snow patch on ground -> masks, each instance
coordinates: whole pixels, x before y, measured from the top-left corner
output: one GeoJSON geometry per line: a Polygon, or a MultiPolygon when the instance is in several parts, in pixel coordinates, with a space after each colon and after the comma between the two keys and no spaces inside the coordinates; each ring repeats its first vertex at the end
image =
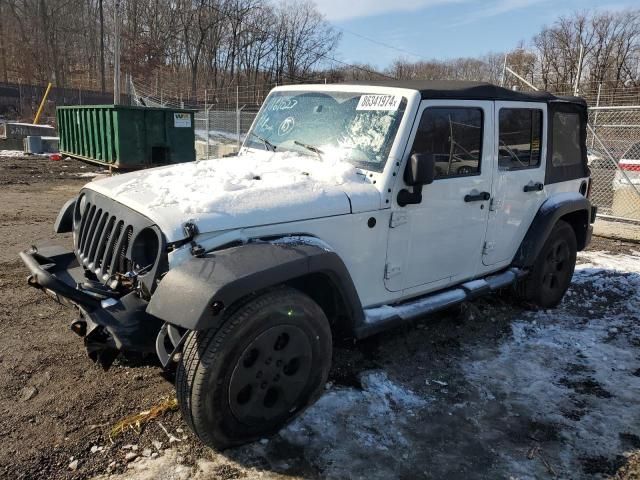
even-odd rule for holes
{"type": "Polygon", "coordinates": [[[0,158],[5,157],[27,157],[25,158],[32,157],[49,157],[50,153],[27,153],[21,150],[0,150],[0,158]]]}
{"type": "MultiPolygon", "coordinates": [[[[97,176],[103,174],[103,172],[83,172],[79,173],[76,173],[73,175],[82,178],[92,178],[97,176]]],[[[109,171],[104,171],[107,172],[109,171]]]]}
{"type": "Polygon", "coordinates": [[[624,254],[613,254],[602,251],[587,251],[578,253],[578,264],[576,268],[576,272],[582,272],[586,269],[599,270],[610,270],[618,272],[640,272],[640,255],[636,254],[632,255],[624,254]]]}
{"type": "Polygon", "coordinates": [[[194,466],[185,465],[183,455],[177,448],[170,448],[164,450],[160,456],[154,458],[150,457],[139,457],[128,465],[127,471],[120,474],[94,476],[92,480],[205,480],[225,478],[259,478],[267,480],[274,480],[287,478],[280,475],[241,466],[219,453],[211,451],[207,458],[199,459],[194,466]]]}
{"type": "Polygon", "coordinates": [[[19,150],[0,150],[0,157],[18,157],[26,155],[23,151],[19,150]]]}
{"type": "MultiPolygon", "coordinates": [[[[606,458],[621,450],[620,434],[629,431],[640,423],[640,411],[628,408],[640,395],[640,378],[632,373],[640,368],[640,360],[629,346],[629,341],[637,341],[636,328],[630,328],[630,322],[635,325],[640,321],[640,258],[632,255],[614,255],[604,252],[583,252],[578,261],[585,262],[577,266],[572,287],[558,309],[525,313],[521,319],[511,322],[512,340],[501,344],[496,356],[466,363],[463,367],[466,378],[484,392],[487,398],[508,398],[509,414],[530,416],[536,421],[561,431],[558,442],[571,444],[575,450],[583,450],[585,456],[596,454],[606,458]],[[592,302],[599,302],[606,307],[606,315],[593,317],[592,302]],[[598,438],[597,442],[583,443],[586,438],[598,438]],[[578,290],[583,297],[578,298],[578,290]]],[[[575,454],[569,455],[566,446],[550,453],[555,468],[563,476],[580,470],[575,454]]],[[[531,466],[504,456],[504,461],[511,464],[513,474],[521,478],[530,478],[531,466]]]]}
{"type": "MultiPolygon", "coordinates": [[[[211,129],[209,132],[209,137],[210,145],[214,145],[222,140],[227,142],[222,143],[235,143],[238,141],[238,137],[237,133],[233,132],[226,131],[220,130],[215,130],[211,129]]],[[[203,141],[207,140],[207,129],[194,129],[195,136],[199,139],[203,141]]],[[[241,133],[240,138],[240,142],[242,143],[246,137],[246,133],[241,133]]]]}
{"type": "MultiPolygon", "coordinates": [[[[352,464],[353,470],[362,470],[355,463],[370,461],[362,457],[361,452],[364,448],[379,458],[396,457],[398,449],[410,448],[410,444],[405,435],[418,411],[428,405],[428,400],[417,395],[409,389],[390,380],[384,371],[368,371],[361,374],[362,391],[351,388],[333,388],[323,395],[321,399],[291,424],[282,430],[279,435],[293,445],[304,446],[305,456],[308,461],[320,469],[326,477],[337,478],[344,473],[345,465],[352,464]],[[331,445],[341,448],[326,448],[331,445]]],[[[384,460],[375,463],[383,469],[384,460]]]]}

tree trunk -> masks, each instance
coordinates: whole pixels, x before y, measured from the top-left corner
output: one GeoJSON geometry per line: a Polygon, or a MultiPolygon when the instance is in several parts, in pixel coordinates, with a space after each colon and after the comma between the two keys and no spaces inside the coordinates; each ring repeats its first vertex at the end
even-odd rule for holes
{"type": "Polygon", "coordinates": [[[4,14],[3,10],[4,4],[4,0],[0,0],[0,60],[2,68],[3,76],[3,82],[8,83],[7,61],[6,58],[6,47],[7,39],[4,33],[4,23],[3,25],[4,14]]]}

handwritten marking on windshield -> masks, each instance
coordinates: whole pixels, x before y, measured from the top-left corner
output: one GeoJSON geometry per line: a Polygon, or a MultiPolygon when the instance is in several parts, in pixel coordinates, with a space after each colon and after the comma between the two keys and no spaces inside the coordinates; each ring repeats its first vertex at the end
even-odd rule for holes
{"type": "Polygon", "coordinates": [[[270,111],[274,111],[289,110],[293,108],[298,104],[298,100],[290,98],[282,97],[274,98],[272,102],[270,102],[268,109],[270,111]]]}
{"type": "Polygon", "coordinates": [[[284,136],[291,132],[294,128],[295,124],[295,120],[294,117],[287,117],[280,125],[278,129],[278,135],[280,136],[284,136]]]}

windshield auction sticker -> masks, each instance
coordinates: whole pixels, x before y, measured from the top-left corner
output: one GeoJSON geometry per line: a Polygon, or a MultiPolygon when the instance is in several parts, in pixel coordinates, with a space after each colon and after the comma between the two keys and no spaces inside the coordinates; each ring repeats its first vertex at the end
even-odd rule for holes
{"type": "Polygon", "coordinates": [[[401,96],[378,94],[372,95],[362,95],[356,108],[357,111],[395,111],[399,108],[401,100],[401,96]]]}

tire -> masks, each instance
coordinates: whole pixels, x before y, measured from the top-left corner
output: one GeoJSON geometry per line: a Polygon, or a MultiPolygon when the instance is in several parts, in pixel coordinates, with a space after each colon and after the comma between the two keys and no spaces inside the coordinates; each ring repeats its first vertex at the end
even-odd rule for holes
{"type": "Polygon", "coordinates": [[[176,385],[178,401],[187,424],[204,443],[213,448],[222,449],[246,443],[273,434],[318,399],[324,390],[331,364],[332,344],[329,322],[321,308],[308,296],[292,288],[282,287],[262,294],[242,304],[229,314],[219,329],[191,332],[185,343],[182,358],[177,368],[176,385]]]}
{"type": "Polygon", "coordinates": [[[472,173],[472,171],[470,167],[466,166],[462,166],[458,168],[457,173],[459,175],[466,175],[472,173]]]}
{"type": "Polygon", "coordinates": [[[554,308],[560,303],[570,284],[574,272],[577,252],[577,244],[574,229],[567,223],[560,219],[554,227],[539,254],[530,273],[518,286],[518,296],[522,299],[533,303],[543,308],[554,308]]]}

